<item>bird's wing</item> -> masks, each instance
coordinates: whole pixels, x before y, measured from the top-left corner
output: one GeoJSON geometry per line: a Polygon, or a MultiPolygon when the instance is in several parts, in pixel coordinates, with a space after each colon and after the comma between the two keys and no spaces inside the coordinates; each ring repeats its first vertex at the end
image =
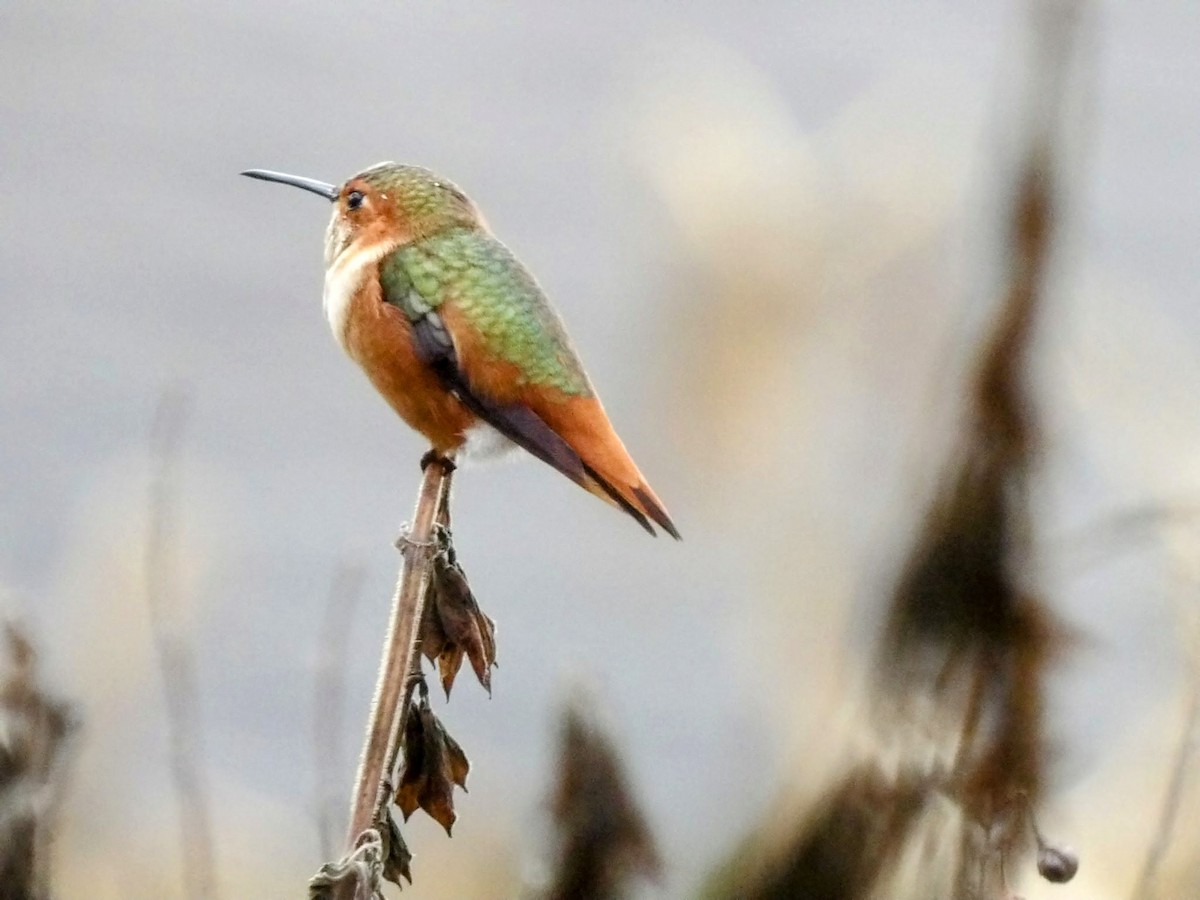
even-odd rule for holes
{"type": "Polygon", "coordinates": [[[653,534],[647,515],[673,534],[674,526],[630,460],[608,422],[562,324],[534,279],[501,243],[486,233],[464,229],[440,234],[396,249],[381,261],[380,276],[384,301],[402,310],[411,324],[418,356],[437,373],[442,381],[472,412],[509,439],[593,493],[623,509],[653,534]],[[588,434],[599,435],[601,454],[590,454],[559,425],[569,407],[594,420],[588,434]],[[615,466],[597,466],[600,457],[615,460],[615,466]]]}

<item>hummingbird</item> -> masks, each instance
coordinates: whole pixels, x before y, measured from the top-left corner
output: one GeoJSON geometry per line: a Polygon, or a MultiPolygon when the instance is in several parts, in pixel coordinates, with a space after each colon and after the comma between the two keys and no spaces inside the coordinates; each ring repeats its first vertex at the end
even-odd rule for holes
{"type": "Polygon", "coordinates": [[[336,339],[394,411],[432,444],[432,452],[449,460],[493,457],[519,446],[590,492],[627,513],[653,535],[653,522],[678,540],[679,532],[615,431],[560,318],[533,275],[491,231],[476,205],[455,184],[422,167],[386,162],[369,167],[339,185],[257,168],[240,173],[252,178],[289,185],[320,195],[334,205],[324,244],[324,311],[336,339]]]}

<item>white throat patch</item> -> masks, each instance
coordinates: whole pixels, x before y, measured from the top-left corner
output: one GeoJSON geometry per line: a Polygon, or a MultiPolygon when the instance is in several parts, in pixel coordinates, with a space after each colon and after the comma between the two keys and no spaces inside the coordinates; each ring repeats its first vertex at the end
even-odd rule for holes
{"type": "Polygon", "coordinates": [[[385,242],[362,248],[348,247],[340,252],[326,271],[323,298],[323,307],[331,329],[339,344],[347,351],[346,332],[352,299],[361,287],[365,272],[393,248],[385,242]]]}

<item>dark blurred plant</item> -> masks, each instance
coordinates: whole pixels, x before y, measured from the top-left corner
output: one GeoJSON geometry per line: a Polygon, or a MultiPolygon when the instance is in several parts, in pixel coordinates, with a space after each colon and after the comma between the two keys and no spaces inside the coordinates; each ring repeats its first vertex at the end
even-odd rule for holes
{"type": "Polygon", "coordinates": [[[56,817],[67,775],[71,742],[76,726],[70,706],[49,696],[37,683],[36,655],[30,642],[14,624],[4,626],[4,673],[0,680],[0,900],[47,900],[51,895],[49,876],[49,851],[56,817]]]}
{"type": "Polygon", "coordinates": [[[1044,715],[1046,670],[1066,638],[1032,585],[1033,527],[1029,505],[1029,485],[1040,443],[1030,386],[1030,351],[1036,320],[1045,302],[1047,274],[1058,219],[1060,132],[1078,13],[1073,3],[1034,8],[1036,45],[1027,92],[1028,131],[1005,228],[1003,280],[995,319],[980,346],[967,392],[965,428],[930,506],[925,513],[891,599],[875,666],[869,727],[876,737],[876,756],[852,766],[800,816],[789,837],[751,865],[732,864],[715,880],[711,896],[749,898],[801,897],[846,900],[904,896],[907,882],[920,897],[1007,898],[1007,879],[1036,846],[1039,874],[1055,883],[1073,878],[1079,862],[1069,852],[1046,844],[1033,819],[1044,793],[1047,761],[1044,715]]]}
{"type": "Polygon", "coordinates": [[[558,853],[553,882],[545,895],[546,900],[614,900],[628,895],[629,885],[635,877],[657,877],[662,867],[652,834],[628,786],[626,773],[614,746],[577,702],[566,709],[560,730],[557,780],[551,808],[557,831],[558,853]]]}

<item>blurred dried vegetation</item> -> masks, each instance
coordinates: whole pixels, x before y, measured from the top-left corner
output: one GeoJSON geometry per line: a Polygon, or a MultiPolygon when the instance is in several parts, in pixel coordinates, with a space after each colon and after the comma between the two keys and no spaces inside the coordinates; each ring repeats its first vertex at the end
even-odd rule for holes
{"type": "Polygon", "coordinates": [[[13,624],[4,626],[2,655],[0,659],[0,897],[4,900],[42,900],[51,896],[50,848],[62,797],[69,786],[72,738],[76,729],[74,712],[65,703],[47,694],[38,682],[35,651],[22,631],[13,624]]]}
{"type": "Polygon", "coordinates": [[[545,900],[569,900],[583,897],[608,900],[629,896],[631,879],[636,876],[654,878],[660,874],[662,865],[656,845],[648,825],[631,792],[623,766],[610,739],[599,728],[589,710],[578,701],[566,709],[561,727],[556,786],[550,807],[558,832],[558,847],[553,884],[544,893],[545,900]]]}

